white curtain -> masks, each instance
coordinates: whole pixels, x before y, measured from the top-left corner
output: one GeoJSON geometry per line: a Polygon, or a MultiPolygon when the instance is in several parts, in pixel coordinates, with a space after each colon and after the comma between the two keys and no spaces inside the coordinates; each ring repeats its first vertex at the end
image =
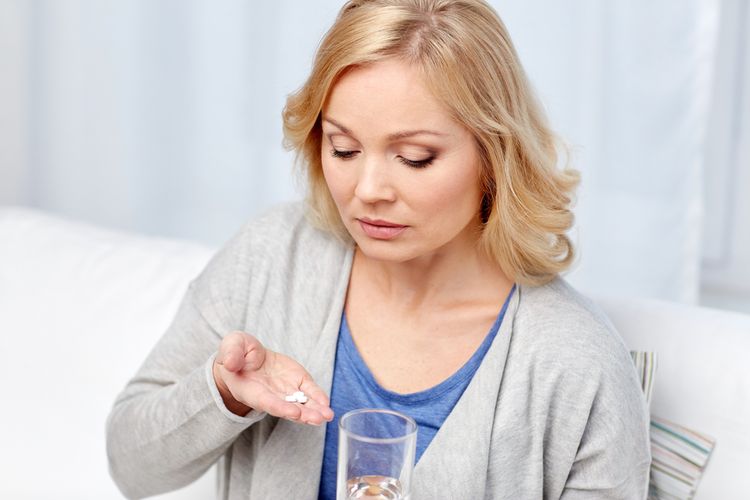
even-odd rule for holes
{"type": "MultiPolygon", "coordinates": [[[[280,112],[286,96],[303,82],[318,42],[343,1],[137,0],[10,0],[0,6],[0,71],[0,110],[0,130],[5,151],[0,153],[0,202],[21,203],[104,224],[161,235],[186,237],[217,244],[228,238],[246,218],[280,201],[302,196],[295,185],[291,155],[282,151],[280,112]]],[[[599,294],[627,294],[695,302],[698,293],[702,205],[701,170],[717,24],[718,0],[690,0],[670,2],[574,0],[562,3],[538,0],[492,1],[508,26],[528,73],[549,112],[553,126],[573,147],[572,164],[583,172],[574,236],[579,245],[579,261],[569,278],[581,288],[599,294]]]]}
{"type": "Polygon", "coordinates": [[[573,164],[582,171],[583,180],[579,196],[576,235],[580,251],[579,263],[569,278],[581,287],[600,294],[624,294],[695,302],[698,296],[702,230],[702,165],[713,70],[719,8],[718,1],[700,0],[646,2],[641,0],[552,2],[535,0],[497,2],[529,73],[547,107],[553,124],[574,148],[573,164]]]}
{"type": "Polygon", "coordinates": [[[750,2],[743,0],[725,0],[722,5],[712,104],[709,120],[704,178],[706,209],[702,279],[702,301],[711,305],[729,306],[750,313],[750,15],[750,2]]]}
{"type": "MultiPolygon", "coordinates": [[[[279,201],[297,197],[291,173],[291,156],[282,151],[280,113],[286,95],[300,85],[309,66],[315,45],[337,12],[338,2],[275,2],[176,0],[52,0],[28,2],[18,0],[16,11],[18,26],[26,27],[22,47],[27,53],[28,93],[24,115],[28,117],[27,155],[24,175],[25,197],[21,202],[100,223],[157,234],[194,238],[217,244],[227,238],[247,217],[279,201]]],[[[1,101],[15,96],[1,95],[1,101]]]]}

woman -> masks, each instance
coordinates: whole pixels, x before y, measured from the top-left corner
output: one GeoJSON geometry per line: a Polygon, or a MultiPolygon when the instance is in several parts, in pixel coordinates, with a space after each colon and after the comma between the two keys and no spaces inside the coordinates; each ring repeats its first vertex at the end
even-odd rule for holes
{"type": "Polygon", "coordinates": [[[556,142],[532,93],[503,24],[483,0],[354,0],[347,3],[320,46],[309,81],[286,102],[284,121],[287,144],[298,152],[310,184],[307,204],[286,206],[246,225],[191,285],[172,325],[115,403],[108,424],[108,451],[112,475],[126,496],[141,497],[187,485],[218,460],[219,498],[335,498],[336,419],[351,407],[388,406],[413,416],[419,425],[418,459],[413,480],[414,499],[644,498],[650,464],[646,408],[629,355],[608,321],[559,277],[574,257],[566,232],[573,222],[569,206],[578,175],[558,168],[556,142]],[[309,399],[305,403],[285,399],[299,390],[309,399]]]}

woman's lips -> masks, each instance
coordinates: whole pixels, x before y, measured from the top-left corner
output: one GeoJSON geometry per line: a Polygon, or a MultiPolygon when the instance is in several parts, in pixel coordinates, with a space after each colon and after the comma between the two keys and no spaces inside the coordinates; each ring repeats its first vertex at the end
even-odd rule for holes
{"type": "Polygon", "coordinates": [[[366,218],[359,218],[358,221],[364,233],[371,238],[383,240],[388,240],[394,238],[404,231],[408,226],[393,223],[381,220],[373,220],[366,218]]]}

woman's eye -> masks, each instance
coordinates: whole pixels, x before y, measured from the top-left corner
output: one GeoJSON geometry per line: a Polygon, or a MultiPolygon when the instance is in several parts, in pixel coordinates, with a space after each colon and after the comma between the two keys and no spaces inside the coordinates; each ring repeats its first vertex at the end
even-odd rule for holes
{"type": "Polygon", "coordinates": [[[434,155],[422,160],[413,160],[400,156],[399,157],[399,161],[408,166],[414,168],[423,168],[428,166],[432,163],[435,158],[434,155]]]}
{"type": "Polygon", "coordinates": [[[358,151],[348,150],[338,150],[334,148],[334,149],[331,150],[331,155],[336,158],[347,159],[349,159],[353,157],[357,152],[358,151]]]}

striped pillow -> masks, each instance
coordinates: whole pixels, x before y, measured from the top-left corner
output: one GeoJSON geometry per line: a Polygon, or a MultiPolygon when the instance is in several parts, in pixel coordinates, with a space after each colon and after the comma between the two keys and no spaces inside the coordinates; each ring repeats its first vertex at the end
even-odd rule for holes
{"type": "Polygon", "coordinates": [[[652,416],[650,425],[652,458],[651,473],[649,491],[649,499],[691,499],[695,493],[699,482],[707,464],[715,443],[714,439],[672,422],[652,416]]]}
{"type": "Polygon", "coordinates": [[[630,353],[634,363],[641,382],[641,385],[645,395],[647,403],[650,405],[651,398],[653,390],[653,382],[657,364],[657,356],[654,352],[631,351],[630,353]]]}
{"type": "MultiPolygon", "coordinates": [[[[650,432],[652,459],[648,500],[668,499],[673,500],[688,500],[694,497],[699,482],[706,467],[715,443],[715,439],[664,419],[651,415],[650,432]]],[[[657,365],[657,356],[653,353],[632,351],[631,355],[635,364],[647,402],[650,404],[653,387],[654,376],[657,365]]]]}

